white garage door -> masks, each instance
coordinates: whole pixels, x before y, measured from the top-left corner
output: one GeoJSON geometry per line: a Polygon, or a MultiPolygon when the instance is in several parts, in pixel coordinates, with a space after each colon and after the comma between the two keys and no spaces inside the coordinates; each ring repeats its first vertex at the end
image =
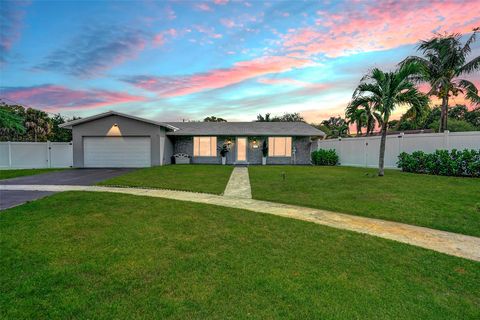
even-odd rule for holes
{"type": "Polygon", "coordinates": [[[83,141],[84,147],[84,167],[147,167],[151,166],[151,156],[150,152],[151,148],[150,137],[84,137],[83,141]]]}

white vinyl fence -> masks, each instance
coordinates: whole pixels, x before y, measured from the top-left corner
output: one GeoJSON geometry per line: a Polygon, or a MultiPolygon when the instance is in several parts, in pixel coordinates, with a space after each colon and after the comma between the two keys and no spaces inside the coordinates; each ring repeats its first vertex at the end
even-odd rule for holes
{"type": "MultiPolygon", "coordinates": [[[[468,149],[480,150],[480,131],[464,132],[450,132],[446,131],[445,133],[429,133],[388,135],[386,140],[385,163],[385,168],[397,168],[398,155],[402,152],[411,153],[415,151],[423,151],[427,153],[431,153],[438,149],[443,149],[450,150],[455,149],[459,150],[468,149]]],[[[318,140],[317,149],[334,149],[339,156],[340,165],[350,166],[377,167],[379,158],[380,136],[375,136],[371,137],[344,138],[324,140],[318,140]]]]}
{"type": "Polygon", "coordinates": [[[58,168],[73,167],[73,150],[71,142],[0,142],[0,169],[13,168],[58,168]]]}

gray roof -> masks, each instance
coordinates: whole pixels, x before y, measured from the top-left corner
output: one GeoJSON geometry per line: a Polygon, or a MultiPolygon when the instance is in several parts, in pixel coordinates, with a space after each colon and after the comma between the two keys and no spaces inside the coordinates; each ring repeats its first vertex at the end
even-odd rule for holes
{"type": "Polygon", "coordinates": [[[131,115],[114,111],[109,111],[107,112],[75,120],[70,121],[59,125],[59,127],[68,129],[72,129],[73,126],[84,123],[92,121],[109,116],[114,115],[131,119],[156,125],[165,127],[171,130],[177,130],[177,128],[166,123],[151,120],[143,118],[138,117],[131,115]]]}
{"type": "Polygon", "coordinates": [[[168,124],[179,129],[168,133],[167,131],[167,135],[180,136],[211,136],[209,135],[215,136],[219,135],[232,136],[324,136],[325,133],[303,122],[169,122],[168,124]]]}

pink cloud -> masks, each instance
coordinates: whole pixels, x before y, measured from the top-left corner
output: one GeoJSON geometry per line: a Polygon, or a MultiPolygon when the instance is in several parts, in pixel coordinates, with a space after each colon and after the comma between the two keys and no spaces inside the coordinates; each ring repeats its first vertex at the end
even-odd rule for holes
{"type": "Polygon", "coordinates": [[[324,12],[316,12],[320,16],[316,23],[320,28],[309,27],[290,32],[283,37],[284,47],[287,51],[295,51],[302,52],[307,56],[322,54],[331,57],[335,57],[354,53],[390,49],[403,45],[416,43],[421,39],[430,38],[436,30],[467,33],[480,22],[480,7],[473,0],[467,0],[462,2],[432,2],[427,3],[399,1],[395,2],[381,2],[374,5],[364,5],[363,10],[349,10],[345,8],[341,15],[324,12]],[[467,6],[470,10],[464,10],[467,6]]]}
{"type": "Polygon", "coordinates": [[[55,85],[39,85],[41,86],[23,87],[18,87],[2,88],[1,93],[5,98],[48,111],[55,112],[63,110],[72,110],[97,108],[109,105],[131,102],[144,101],[145,97],[136,96],[121,92],[115,92],[104,90],[77,90],[55,85]]]}
{"type": "Polygon", "coordinates": [[[172,97],[186,95],[196,93],[203,91],[221,88],[260,76],[275,73],[280,73],[312,65],[309,60],[278,56],[271,57],[263,57],[247,61],[237,62],[231,68],[211,70],[209,72],[177,77],[153,77],[143,76],[126,79],[126,81],[144,89],[157,92],[164,97],[172,97]]]}
{"type": "Polygon", "coordinates": [[[163,35],[163,33],[158,33],[160,34],[155,35],[153,41],[156,46],[160,46],[164,44],[165,43],[165,39],[163,35]]]}
{"type": "Polygon", "coordinates": [[[327,87],[324,84],[308,82],[307,81],[303,81],[291,78],[268,78],[264,77],[259,79],[256,81],[263,84],[274,85],[288,85],[292,86],[309,87],[323,88],[327,87]]]}
{"type": "Polygon", "coordinates": [[[221,24],[228,28],[231,28],[235,27],[235,23],[232,19],[224,18],[220,20],[221,24]]]}
{"type": "Polygon", "coordinates": [[[178,33],[176,29],[171,28],[171,29],[166,30],[154,35],[153,40],[154,45],[156,46],[160,46],[164,45],[167,40],[167,36],[171,38],[174,38],[178,36],[178,33]]]}
{"type": "Polygon", "coordinates": [[[213,2],[218,5],[224,5],[228,3],[228,0],[214,0],[213,2]]]}
{"type": "Polygon", "coordinates": [[[211,7],[206,3],[202,2],[203,3],[199,3],[195,4],[195,8],[202,11],[213,11],[211,7]]]}

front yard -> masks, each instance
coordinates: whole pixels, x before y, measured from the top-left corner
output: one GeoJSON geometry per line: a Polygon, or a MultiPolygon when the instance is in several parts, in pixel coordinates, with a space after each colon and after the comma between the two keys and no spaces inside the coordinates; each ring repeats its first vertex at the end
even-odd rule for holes
{"type": "Polygon", "coordinates": [[[395,170],[387,170],[385,177],[378,177],[375,169],[344,167],[260,166],[250,166],[249,172],[253,198],[258,199],[323,209],[339,212],[376,218],[395,221],[475,236],[480,236],[480,179],[434,176],[405,173],[395,170]]]}
{"type": "Polygon", "coordinates": [[[306,222],[245,211],[193,203],[117,194],[74,192],[65,192],[4,211],[0,216],[0,291],[0,318],[8,319],[31,318],[125,318],[207,318],[211,319],[238,318],[394,319],[478,319],[480,315],[480,268],[478,263],[383,239],[321,226],[306,222]]]}
{"type": "Polygon", "coordinates": [[[12,169],[0,170],[0,180],[13,178],[25,176],[35,175],[54,171],[64,170],[66,169],[51,168],[47,168],[45,169],[12,169]]]}
{"type": "Polygon", "coordinates": [[[233,166],[205,165],[170,165],[168,166],[160,166],[136,170],[136,171],[101,182],[99,185],[108,185],[167,189],[200,192],[219,194],[223,193],[229,179],[233,166]]]}

